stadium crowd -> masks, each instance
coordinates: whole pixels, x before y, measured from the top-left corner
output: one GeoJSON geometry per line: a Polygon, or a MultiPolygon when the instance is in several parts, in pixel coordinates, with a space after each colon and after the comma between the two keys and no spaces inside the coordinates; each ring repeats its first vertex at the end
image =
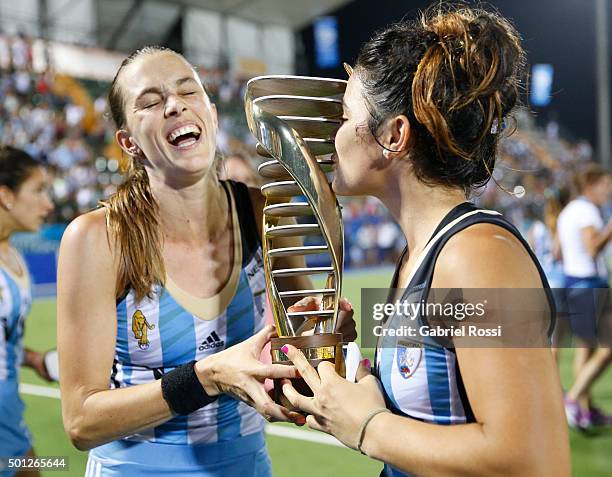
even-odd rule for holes
{"type": "MultiPolygon", "coordinates": [[[[114,144],[113,129],[108,117],[108,107],[105,93],[108,85],[77,80],[53,73],[52,66],[43,72],[35,71],[32,65],[32,40],[22,34],[14,37],[0,36],[0,143],[21,148],[48,165],[54,175],[52,194],[56,207],[47,221],[65,223],[95,206],[99,200],[110,195],[123,180],[121,152],[114,144]]],[[[530,113],[524,112],[517,119],[518,129],[503,139],[494,179],[474,197],[478,205],[499,209],[526,235],[534,222],[543,220],[546,201],[572,192],[572,176],[592,159],[592,148],[586,141],[570,142],[561,137],[557,123],[551,121],[545,129],[537,127],[530,113]]],[[[382,205],[375,198],[342,200],[346,231],[347,266],[370,266],[394,262],[404,246],[402,235],[382,205]]],[[[201,70],[202,79],[219,109],[219,150],[228,158],[239,152],[254,168],[257,164],[253,140],[247,129],[242,104],[244,82],[230,76],[226,70],[201,70]]],[[[610,214],[609,205],[604,214],[610,214]]]]}

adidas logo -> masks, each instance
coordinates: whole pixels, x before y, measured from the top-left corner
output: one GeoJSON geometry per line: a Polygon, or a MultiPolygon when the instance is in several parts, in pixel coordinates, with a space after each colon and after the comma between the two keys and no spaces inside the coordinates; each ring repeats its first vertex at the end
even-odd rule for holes
{"type": "Polygon", "coordinates": [[[201,351],[222,347],[226,344],[223,340],[222,341],[214,330],[201,344],[198,349],[201,351]]]}

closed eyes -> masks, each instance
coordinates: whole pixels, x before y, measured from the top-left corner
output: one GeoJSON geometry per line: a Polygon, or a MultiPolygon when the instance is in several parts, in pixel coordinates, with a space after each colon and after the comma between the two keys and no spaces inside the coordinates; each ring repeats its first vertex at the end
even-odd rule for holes
{"type": "MultiPolygon", "coordinates": [[[[144,109],[150,109],[160,104],[160,100],[156,100],[151,102],[147,103],[140,108],[144,109]]],[[[181,96],[192,96],[197,94],[197,91],[187,91],[178,93],[181,96]]]]}

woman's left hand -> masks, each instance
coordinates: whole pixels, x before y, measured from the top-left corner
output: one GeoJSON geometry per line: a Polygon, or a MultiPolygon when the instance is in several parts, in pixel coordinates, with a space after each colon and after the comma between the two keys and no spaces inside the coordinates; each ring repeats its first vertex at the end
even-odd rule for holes
{"type": "Polygon", "coordinates": [[[284,380],[282,389],[285,396],[294,406],[309,414],[306,421],[309,427],[332,435],[349,447],[357,450],[360,429],[364,420],[371,411],[387,407],[377,379],[370,372],[370,364],[368,359],[361,362],[357,374],[357,383],[351,383],[337,374],[333,364],[325,361],[319,364],[317,369],[313,368],[301,352],[292,346],[286,345],[287,349],[286,354],[314,393],[314,397],[307,397],[297,392],[289,380],[284,380]]]}

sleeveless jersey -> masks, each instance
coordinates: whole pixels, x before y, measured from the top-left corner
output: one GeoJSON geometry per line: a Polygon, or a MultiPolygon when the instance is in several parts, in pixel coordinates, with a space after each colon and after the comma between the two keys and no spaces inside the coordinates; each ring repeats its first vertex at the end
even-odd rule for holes
{"type": "Polygon", "coordinates": [[[23,272],[23,276],[17,276],[6,268],[0,268],[0,381],[7,381],[1,387],[13,386],[17,387],[19,371],[23,357],[23,346],[22,341],[26,316],[29,312],[32,302],[30,281],[27,269],[24,263],[20,258],[19,262],[23,272]]]}
{"type": "MultiPolygon", "coordinates": [[[[234,239],[234,266],[227,284],[216,296],[202,299],[192,296],[182,290],[167,276],[165,286],[155,286],[150,297],[136,302],[134,291],[130,290],[117,304],[117,328],[116,351],[110,381],[110,388],[121,388],[150,382],[181,365],[194,360],[199,360],[248,339],[264,326],[265,286],[262,251],[248,190],[242,183],[223,182],[231,209],[234,239]]],[[[227,395],[221,395],[216,401],[186,416],[177,416],[159,426],[125,438],[127,440],[146,441],[164,444],[202,444],[226,441],[263,431],[264,420],[253,408],[227,395]]]]}
{"type": "MultiPolygon", "coordinates": [[[[375,375],[381,380],[388,407],[393,413],[431,423],[445,425],[468,423],[475,421],[462,380],[455,348],[446,348],[437,343],[438,338],[432,338],[431,345],[416,346],[408,341],[399,337],[387,336],[379,341],[376,353],[375,375]]],[[[543,284],[551,311],[551,321],[548,331],[550,337],[554,324],[554,302],[544,273],[534,254],[517,229],[497,212],[479,209],[471,203],[463,203],[451,210],[440,223],[430,239],[402,295],[402,301],[409,297],[411,302],[427,301],[432,282],[435,265],[440,252],[451,237],[474,224],[483,223],[495,224],[510,232],[522,243],[536,265],[543,284]]],[[[398,477],[408,475],[386,464],[381,476],[398,477]]],[[[396,287],[399,274],[399,264],[392,282],[392,288],[396,287]]],[[[391,316],[384,325],[391,328],[397,316],[391,316]]],[[[422,324],[422,318],[419,314],[416,318],[422,324]]]]}
{"type": "Polygon", "coordinates": [[[31,438],[23,416],[25,408],[18,391],[21,364],[23,360],[23,340],[25,320],[31,307],[31,291],[29,275],[24,262],[20,259],[20,264],[24,275],[18,276],[5,268],[0,268],[0,456],[15,456],[24,455],[31,446],[31,438]]]}

